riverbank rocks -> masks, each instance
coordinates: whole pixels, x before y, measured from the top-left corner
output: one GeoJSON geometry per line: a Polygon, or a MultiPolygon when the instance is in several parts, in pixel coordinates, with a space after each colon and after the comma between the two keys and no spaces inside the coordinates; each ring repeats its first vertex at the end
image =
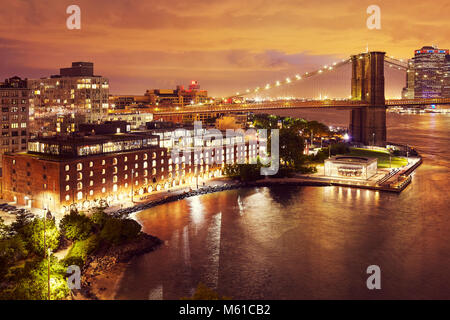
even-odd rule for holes
{"type": "Polygon", "coordinates": [[[82,269],[81,286],[80,292],[85,298],[92,299],[98,299],[92,293],[90,289],[92,283],[95,279],[96,276],[106,273],[114,267],[118,263],[127,262],[135,256],[141,255],[152,251],[159,247],[163,242],[158,238],[141,232],[137,238],[126,243],[116,246],[104,246],[88,257],[86,263],[82,269]]]}

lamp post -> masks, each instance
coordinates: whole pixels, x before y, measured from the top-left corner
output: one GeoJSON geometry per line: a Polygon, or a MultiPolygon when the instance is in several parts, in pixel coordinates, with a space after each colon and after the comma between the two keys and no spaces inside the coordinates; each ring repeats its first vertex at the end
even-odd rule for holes
{"type": "Polygon", "coordinates": [[[131,180],[131,200],[133,204],[134,202],[134,169],[132,169],[131,172],[132,175],[131,180]]]}
{"type": "MultiPolygon", "coordinates": [[[[50,285],[50,256],[51,252],[50,248],[47,248],[46,241],[46,222],[47,218],[51,219],[53,217],[52,216],[49,210],[47,208],[47,212],[44,212],[44,258],[45,260],[45,255],[47,252],[47,256],[48,260],[47,259],[48,267],[48,272],[47,276],[48,284],[47,282],[48,291],[47,296],[48,294],[48,300],[52,299],[51,298],[51,293],[50,295],[51,290],[50,285]]],[[[44,211],[46,210],[45,208],[44,211]]]]}
{"type": "Polygon", "coordinates": [[[48,269],[47,274],[48,272],[48,300],[51,300],[51,291],[50,274],[50,262],[51,250],[50,248],[46,249],[48,250],[47,255],[48,259],[47,264],[48,262],[48,269]]]}
{"type": "Polygon", "coordinates": [[[407,162],[409,165],[409,151],[407,143],[406,145],[406,152],[407,162]]]}

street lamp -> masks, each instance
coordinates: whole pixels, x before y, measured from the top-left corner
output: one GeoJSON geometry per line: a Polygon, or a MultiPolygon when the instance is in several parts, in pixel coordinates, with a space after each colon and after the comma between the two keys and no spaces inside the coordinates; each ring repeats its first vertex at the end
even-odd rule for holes
{"type": "Polygon", "coordinates": [[[131,172],[132,175],[131,180],[131,200],[133,204],[134,202],[134,169],[132,169],[131,172]]]}
{"type": "Polygon", "coordinates": [[[373,133],[373,146],[375,146],[375,133],[373,133]]]}
{"type": "Polygon", "coordinates": [[[48,300],[50,300],[50,256],[51,252],[50,248],[47,248],[46,243],[46,220],[48,219],[52,219],[52,216],[50,210],[46,209],[43,211],[47,210],[46,214],[44,211],[44,259],[45,259],[45,255],[47,252],[48,260],[48,285],[47,283],[48,289],[48,300]]]}

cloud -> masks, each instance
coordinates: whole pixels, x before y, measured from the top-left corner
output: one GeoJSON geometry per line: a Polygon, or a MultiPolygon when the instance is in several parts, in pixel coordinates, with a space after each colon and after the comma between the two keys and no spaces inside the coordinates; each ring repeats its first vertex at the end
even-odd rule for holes
{"type": "Polygon", "coordinates": [[[120,92],[140,93],[143,87],[164,86],[193,78],[199,79],[212,93],[223,94],[230,88],[252,86],[259,82],[286,75],[289,71],[306,70],[364,50],[368,44],[371,50],[384,50],[395,56],[410,57],[415,49],[431,42],[449,48],[450,23],[446,14],[450,8],[448,0],[433,1],[433,5],[420,0],[411,0],[407,2],[380,0],[376,3],[381,7],[382,30],[370,30],[366,28],[366,9],[374,1],[366,0],[358,2],[351,0],[334,1],[274,0],[193,0],[189,1],[173,0],[80,0],[76,3],[81,7],[82,29],[69,31],[65,26],[67,6],[74,3],[68,0],[12,0],[3,4],[0,13],[0,36],[1,76],[19,73],[31,76],[47,76],[73,61],[86,60],[95,62],[96,72],[111,78],[111,87],[120,92]]]}

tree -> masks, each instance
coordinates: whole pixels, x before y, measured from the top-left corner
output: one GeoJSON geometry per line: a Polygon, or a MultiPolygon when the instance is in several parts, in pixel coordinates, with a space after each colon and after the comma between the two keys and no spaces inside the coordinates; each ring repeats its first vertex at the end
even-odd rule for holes
{"type": "Polygon", "coordinates": [[[303,152],[304,148],[304,141],[302,137],[298,133],[295,129],[280,129],[279,142],[280,159],[283,160],[286,166],[290,166],[298,168],[303,164],[304,160],[303,152]]]}
{"type": "Polygon", "coordinates": [[[0,240],[1,240],[7,237],[8,235],[8,227],[4,224],[4,220],[0,217],[0,240]]]}
{"type": "MultiPolygon", "coordinates": [[[[22,268],[15,269],[12,278],[14,285],[7,288],[0,294],[0,299],[29,300],[46,300],[48,291],[48,265],[47,259],[36,259],[38,260],[27,261],[24,267],[22,268]]],[[[66,270],[65,266],[52,256],[50,266],[51,300],[57,300],[66,298],[69,292],[66,279],[66,270]]]]}
{"type": "Polygon", "coordinates": [[[20,235],[16,235],[8,239],[0,240],[0,280],[6,275],[10,267],[17,261],[24,258],[28,255],[28,251],[26,249],[26,244],[20,235]]]}
{"type": "Polygon", "coordinates": [[[108,215],[105,213],[103,208],[93,208],[94,212],[92,213],[91,220],[98,229],[102,229],[105,223],[108,218],[108,215]]]}
{"type": "MultiPolygon", "coordinates": [[[[26,225],[20,232],[24,239],[26,239],[28,249],[33,252],[40,255],[44,255],[44,219],[36,218],[26,225]]],[[[60,239],[60,233],[56,226],[54,218],[52,219],[47,219],[46,224],[46,247],[54,251],[59,247],[60,239]]]]}
{"type": "Polygon", "coordinates": [[[79,213],[75,211],[71,211],[68,215],[64,216],[60,223],[61,232],[67,239],[74,240],[83,240],[88,238],[91,233],[93,225],[92,221],[87,216],[83,214],[79,214],[79,213]]]}
{"type": "Polygon", "coordinates": [[[126,241],[137,237],[141,230],[141,225],[134,220],[129,219],[111,218],[113,217],[107,219],[102,230],[100,232],[100,239],[109,244],[117,245],[126,242],[126,241]]]}
{"type": "Polygon", "coordinates": [[[260,171],[262,166],[262,165],[258,157],[257,164],[229,164],[225,165],[224,170],[224,175],[228,177],[237,178],[242,181],[254,181],[262,178],[260,171]]]}

